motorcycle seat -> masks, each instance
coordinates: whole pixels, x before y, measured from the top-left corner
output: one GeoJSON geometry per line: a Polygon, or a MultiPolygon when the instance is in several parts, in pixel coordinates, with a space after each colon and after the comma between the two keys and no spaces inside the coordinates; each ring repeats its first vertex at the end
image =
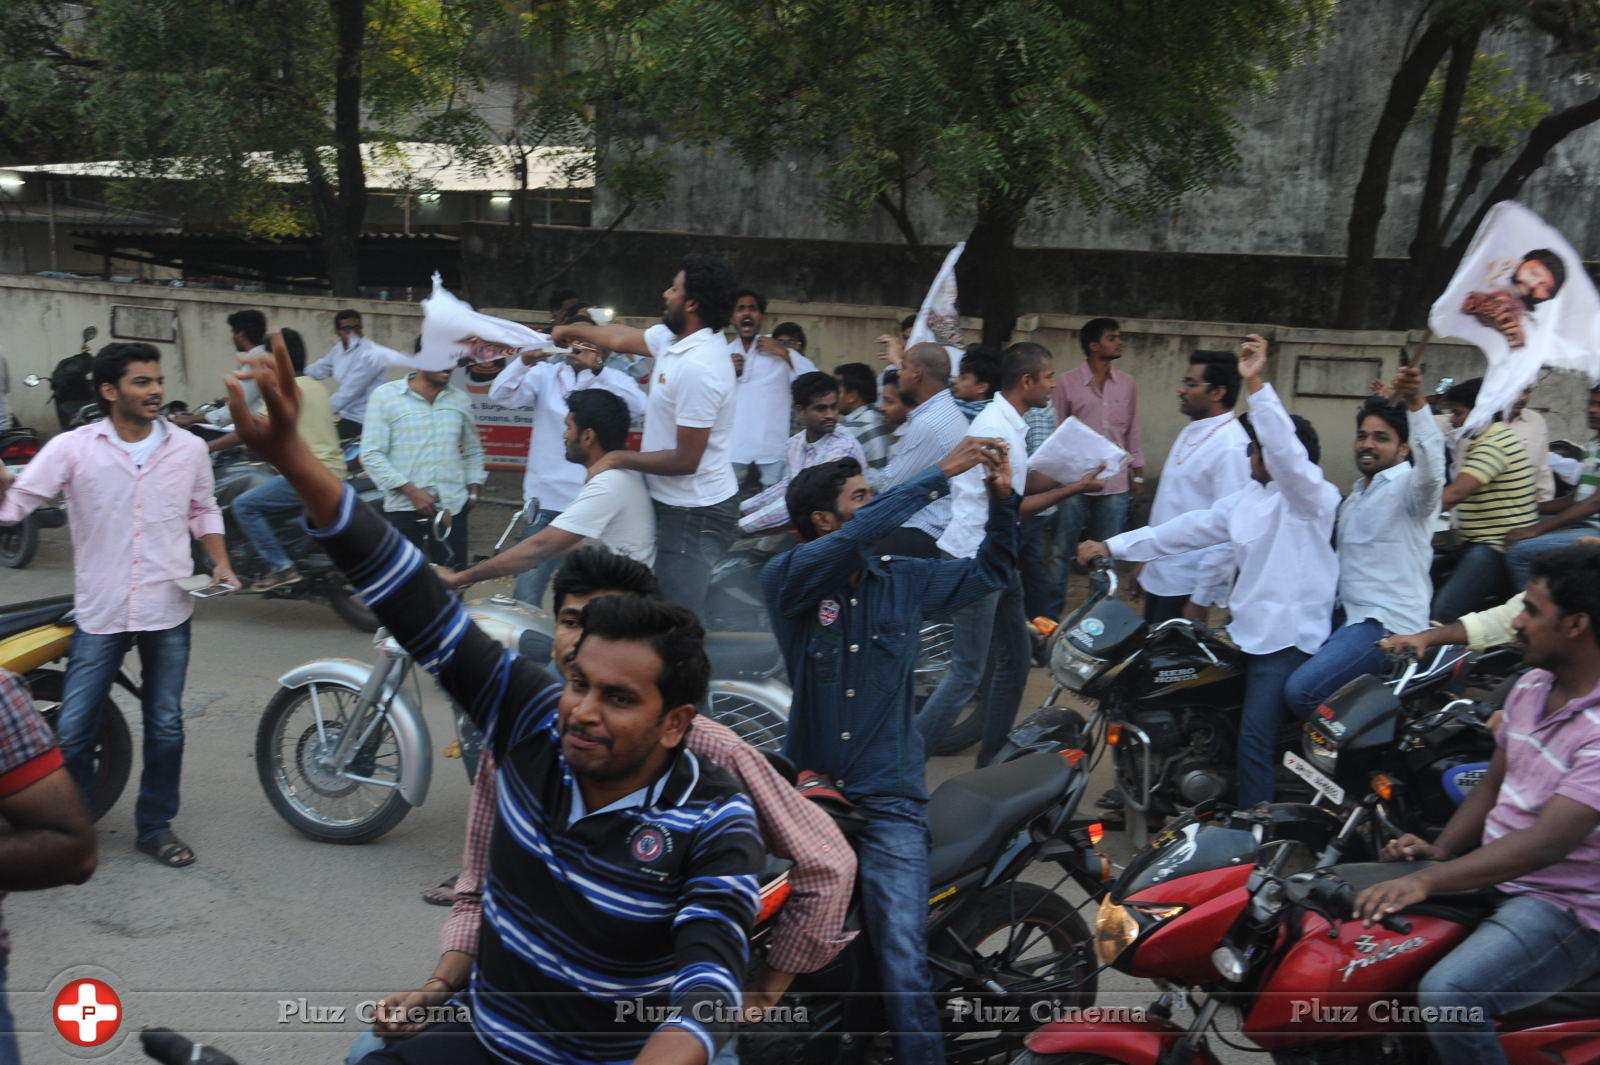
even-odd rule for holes
{"type": "Polygon", "coordinates": [[[937,887],[978,866],[993,853],[994,846],[1015,827],[1042,812],[1061,796],[1074,772],[1072,766],[1057,753],[1041,752],[969,772],[948,780],[935,790],[926,807],[932,843],[929,859],[930,882],[937,887]]]}
{"type": "Polygon", "coordinates": [[[1585,980],[1570,986],[1559,993],[1532,1005],[1506,1014],[1499,1018],[1502,1028],[1542,1024],[1570,1020],[1592,1020],[1596,1014],[1596,1003],[1600,1001],[1600,973],[1595,973],[1585,980]]]}
{"type": "Polygon", "coordinates": [[[70,595],[31,601],[6,608],[0,615],[0,639],[5,639],[23,632],[58,622],[73,610],[74,600],[70,595]]]}
{"type": "Polygon", "coordinates": [[[771,633],[757,632],[708,632],[704,639],[704,647],[712,667],[712,676],[721,679],[755,676],[764,677],[783,669],[782,656],[775,637],[771,633]]]}
{"type": "MultiPolygon", "coordinates": [[[[1405,914],[1437,917],[1474,927],[1491,914],[1506,896],[1490,887],[1476,890],[1435,894],[1419,903],[1406,908],[1405,914]]],[[[1412,862],[1387,862],[1355,863],[1333,866],[1331,871],[1347,882],[1358,893],[1368,887],[1397,879],[1422,870],[1436,863],[1425,861],[1412,862]]]]}

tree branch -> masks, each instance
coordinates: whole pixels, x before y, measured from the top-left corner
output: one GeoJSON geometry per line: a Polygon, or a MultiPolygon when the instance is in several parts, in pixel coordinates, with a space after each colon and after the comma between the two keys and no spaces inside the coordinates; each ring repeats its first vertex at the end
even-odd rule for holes
{"type": "Polygon", "coordinates": [[[1475,30],[1453,43],[1432,134],[1428,163],[1416,229],[1409,252],[1414,257],[1436,246],[1441,236],[1440,215],[1448,184],[1455,134],[1476,54],[1480,31],[1475,30]]]}

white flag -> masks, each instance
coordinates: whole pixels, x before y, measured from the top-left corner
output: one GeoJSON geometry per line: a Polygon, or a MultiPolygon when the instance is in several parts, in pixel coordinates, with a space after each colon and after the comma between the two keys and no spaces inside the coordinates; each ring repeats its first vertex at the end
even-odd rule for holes
{"type": "Polygon", "coordinates": [[[1562,235],[1523,205],[1506,200],[1491,207],[1444,293],[1431,308],[1429,326],[1436,335],[1467,340],[1482,350],[1489,364],[1477,402],[1464,427],[1469,430],[1482,428],[1511,408],[1521,391],[1533,382],[1540,367],[1549,365],[1586,371],[1591,381],[1600,376],[1600,295],[1585,270],[1581,258],[1562,235]]]}
{"type": "Polygon", "coordinates": [[[951,355],[953,371],[964,352],[963,341],[957,305],[957,285],[954,266],[963,252],[965,243],[958,244],[949,252],[923,302],[906,343],[907,348],[919,343],[937,343],[943,345],[951,355]]]}
{"type": "Polygon", "coordinates": [[[552,348],[554,344],[548,335],[516,322],[481,313],[445,289],[439,274],[434,273],[432,294],[421,302],[424,313],[421,351],[405,359],[406,364],[419,369],[441,371],[453,369],[464,361],[473,363],[517,356],[524,351],[552,348]]]}

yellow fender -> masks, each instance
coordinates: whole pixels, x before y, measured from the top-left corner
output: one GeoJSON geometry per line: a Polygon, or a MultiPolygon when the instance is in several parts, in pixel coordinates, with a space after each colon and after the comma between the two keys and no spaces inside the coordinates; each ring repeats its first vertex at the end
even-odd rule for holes
{"type": "Polygon", "coordinates": [[[69,650],[71,638],[75,630],[72,625],[47,625],[28,630],[0,641],[0,667],[18,674],[25,674],[41,666],[66,656],[69,650]]]}

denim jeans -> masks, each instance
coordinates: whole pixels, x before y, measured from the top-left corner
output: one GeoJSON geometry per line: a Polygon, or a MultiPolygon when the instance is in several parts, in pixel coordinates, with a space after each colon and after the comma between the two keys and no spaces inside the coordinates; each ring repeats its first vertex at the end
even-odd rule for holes
{"type": "Polygon", "coordinates": [[[443,543],[435,539],[432,533],[433,518],[411,510],[384,511],[384,517],[432,563],[459,569],[466,565],[469,540],[468,517],[471,509],[470,504],[458,513],[453,514],[450,529],[443,543]]]}
{"type": "Polygon", "coordinates": [[[1367,674],[1385,672],[1388,659],[1375,643],[1389,634],[1377,620],[1367,619],[1335,630],[1319,650],[1293,673],[1285,686],[1285,698],[1291,711],[1302,720],[1310,720],[1327,697],[1351,680],[1367,674]]]}
{"type": "Polygon", "coordinates": [[[716,504],[694,508],[674,506],[655,501],[654,507],[657,524],[657,557],[655,569],[665,600],[685,607],[699,614],[703,613],[712,569],[735,539],[738,514],[738,497],[732,496],[716,504]]]}
{"type": "Polygon", "coordinates": [[[941,1020],[932,993],[932,976],[927,957],[926,931],[928,911],[930,838],[924,801],[901,797],[871,796],[857,799],[856,807],[866,821],[854,843],[858,858],[858,880],[866,935],[876,958],[888,1024],[899,1065],[921,1065],[944,1062],[941,1020]]]}
{"type": "Polygon", "coordinates": [[[238,496],[232,505],[235,520],[257,554],[272,573],[292,566],[292,561],[283,549],[271,524],[270,517],[275,514],[300,511],[301,505],[299,497],[285,478],[279,475],[238,496]]]}
{"type": "Polygon", "coordinates": [[[1461,552],[1455,569],[1443,587],[1436,593],[1431,610],[1433,619],[1449,625],[1464,614],[1476,611],[1506,598],[1505,589],[1506,580],[1504,554],[1488,544],[1474,543],[1466,546],[1461,552]]]}
{"type": "MultiPolygon", "coordinates": [[[[560,564],[560,558],[553,558],[517,575],[514,587],[514,597],[520,601],[536,606],[540,605],[549,581],[560,564]]],[[[531,537],[550,524],[561,512],[555,510],[539,509],[527,519],[522,535],[524,539],[531,537]]]]}
{"type": "Polygon", "coordinates": [[[1505,1065],[1507,1058],[1496,1034],[1494,1018],[1515,1010],[1531,1006],[1600,970],[1600,933],[1580,923],[1571,911],[1527,895],[1511,895],[1462,942],[1424,975],[1418,987],[1417,1004],[1423,1007],[1462,1007],[1432,1014],[1448,1020],[1434,1020],[1426,1025],[1439,1060],[1455,1065],[1505,1065]]]}
{"type": "Polygon", "coordinates": [[[15,1034],[15,1023],[6,999],[6,979],[9,951],[0,949],[0,1065],[20,1065],[20,1054],[15,1034]]]}
{"type": "Polygon", "coordinates": [[[1050,547],[1054,531],[1053,516],[1040,514],[1022,520],[1019,531],[1019,567],[1024,593],[1025,614],[1028,619],[1043,616],[1058,620],[1063,614],[1064,592],[1066,585],[1066,575],[1053,576],[1053,568],[1050,564],[1050,547]]]}
{"type": "Polygon", "coordinates": [[[1145,621],[1154,627],[1166,621],[1182,617],[1184,607],[1189,600],[1189,596],[1163,596],[1145,592],[1143,614],[1145,621]]]}
{"type": "Polygon", "coordinates": [[[141,842],[167,829],[178,810],[184,739],[181,702],[190,650],[190,622],[165,630],[103,634],[74,631],[57,725],[58,737],[67,769],[87,798],[93,781],[92,751],[101,722],[101,710],[128,649],[137,645],[142,669],[143,768],[135,811],[136,834],[141,842]]]}
{"type": "Polygon", "coordinates": [[[963,707],[978,691],[988,661],[993,658],[993,676],[979,709],[983,731],[976,765],[985,767],[1001,749],[1013,725],[1025,690],[1031,658],[1031,644],[1027,635],[1020,578],[1014,573],[1007,587],[988,594],[953,613],[952,654],[949,668],[917,717],[917,725],[928,753],[952,725],[963,707]]]}
{"type": "Polygon", "coordinates": [[[1104,542],[1124,530],[1130,505],[1130,493],[1125,492],[1096,496],[1078,494],[1069,497],[1057,505],[1055,552],[1058,570],[1064,587],[1080,542],[1087,540],[1104,542]]]}
{"type": "Polygon", "coordinates": [[[406,1039],[390,1043],[360,1059],[368,1065],[501,1065],[502,1059],[484,1045],[469,1024],[453,1021],[429,1026],[423,1031],[406,1039]]]}
{"type": "Polygon", "coordinates": [[[1525,588],[1532,559],[1537,555],[1544,552],[1570,546],[1582,537],[1600,536],[1600,529],[1588,522],[1555,530],[1514,544],[1504,554],[1513,593],[1521,591],[1525,588]]]}
{"type": "Polygon", "coordinates": [[[1238,806],[1247,809],[1259,803],[1273,801],[1277,760],[1276,736],[1286,714],[1285,687],[1288,677],[1311,656],[1295,647],[1288,647],[1268,654],[1246,655],[1246,685],[1237,746],[1238,806]]]}

